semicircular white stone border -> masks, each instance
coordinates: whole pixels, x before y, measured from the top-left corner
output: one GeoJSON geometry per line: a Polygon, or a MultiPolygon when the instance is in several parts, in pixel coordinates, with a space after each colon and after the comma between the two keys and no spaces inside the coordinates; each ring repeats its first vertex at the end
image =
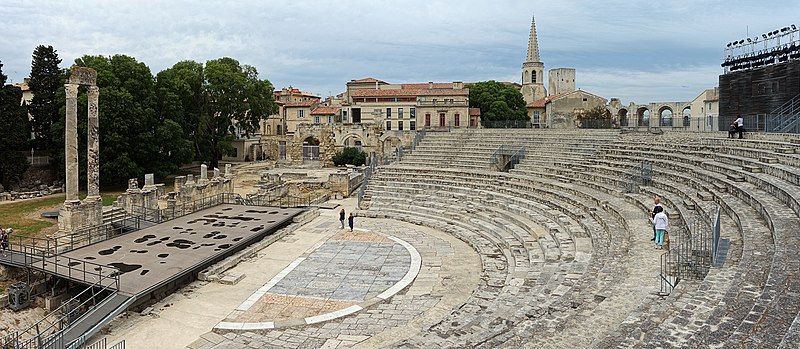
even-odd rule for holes
{"type": "MultiPolygon", "coordinates": [[[[305,324],[314,324],[331,320],[349,315],[357,312],[361,310],[366,306],[388,299],[410,285],[417,276],[421,268],[421,256],[417,250],[412,245],[401,239],[393,236],[388,236],[388,238],[401,245],[407,250],[411,257],[411,261],[407,273],[396,283],[372,299],[364,301],[358,304],[331,312],[314,316],[304,318],[305,324]]],[[[246,311],[271,288],[287,275],[303,261],[306,257],[299,257],[258,290],[236,309],[240,311],[246,311]]],[[[266,322],[235,322],[221,321],[213,328],[225,330],[263,330],[276,328],[274,321],[266,322]]],[[[369,232],[369,230],[363,229],[356,229],[362,231],[369,232]]]]}

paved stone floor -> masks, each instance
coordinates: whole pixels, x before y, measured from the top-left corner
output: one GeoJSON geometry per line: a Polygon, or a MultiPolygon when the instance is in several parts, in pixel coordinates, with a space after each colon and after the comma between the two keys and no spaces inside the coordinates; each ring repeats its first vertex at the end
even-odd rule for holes
{"type": "MultiPolygon", "coordinates": [[[[441,231],[393,220],[356,218],[356,232],[339,229],[338,209],[322,210],[320,216],[289,235],[259,252],[258,256],[237,265],[231,272],[244,274],[245,278],[234,286],[197,281],[153,306],[153,311],[145,316],[131,314],[114,321],[106,334],[111,342],[125,339],[128,348],[152,348],[155,342],[162,348],[378,348],[410,338],[445,318],[450,311],[466,301],[478,284],[481,271],[481,264],[476,252],[465,243],[441,231]],[[411,283],[386,300],[376,297],[406,277],[412,263],[411,252],[397,241],[404,241],[421,256],[418,273],[411,283]],[[364,305],[362,309],[349,315],[311,324],[304,323],[303,318],[346,308],[354,303],[364,305]],[[243,322],[273,322],[276,327],[247,330],[214,329],[221,323],[232,320],[243,322]],[[247,311],[240,310],[248,301],[253,303],[247,311]]],[[[356,201],[350,199],[340,202],[347,211],[351,211],[356,201]]]]}

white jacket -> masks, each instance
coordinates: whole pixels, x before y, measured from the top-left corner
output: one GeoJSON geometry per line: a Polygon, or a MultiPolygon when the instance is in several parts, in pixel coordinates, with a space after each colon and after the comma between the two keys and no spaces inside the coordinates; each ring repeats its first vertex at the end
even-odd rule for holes
{"type": "Polygon", "coordinates": [[[660,230],[667,230],[668,226],[668,218],[667,214],[663,211],[655,215],[654,220],[655,229],[660,230]]]}

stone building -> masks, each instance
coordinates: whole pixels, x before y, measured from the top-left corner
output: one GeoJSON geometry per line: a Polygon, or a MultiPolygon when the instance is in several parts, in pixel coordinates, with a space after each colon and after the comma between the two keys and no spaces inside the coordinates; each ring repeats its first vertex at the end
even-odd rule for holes
{"type": "Polygon", "coordinates": [[[596,95],[582,90],[577,90],[550,96],[527,104],[528,115],[534,128],[573,128],[578,127],[578,115],[599,106],[605,106],[607,101],[605,98],[596,95]]]}
{"type": "Polygon", "coordinates": [[[556,68],[548,71],[548,95],[556,95],[568,92],[576,91],[576,70],[573,68],[556,68]]]}
{"type": "Polygon", "coordinates": [[[718,86],[713,88],[707,89],[700,93],[690,104],[691,116],[689,128],[691,130],[704,131],[716,131],[719,117],[719,90],[718,86]]]}
{"type": "Polygon", "coordinates": [[[544,63],[540,60],[537,34],[536,33],[535,20],[533,16],[530,31],[526,61],[522,64],[522,71],[521,84],[522,82],[521,92],[526,103],[530,103],[534,101],[544,99],[547,95],[547,91],[544,84],[544,63]]]}

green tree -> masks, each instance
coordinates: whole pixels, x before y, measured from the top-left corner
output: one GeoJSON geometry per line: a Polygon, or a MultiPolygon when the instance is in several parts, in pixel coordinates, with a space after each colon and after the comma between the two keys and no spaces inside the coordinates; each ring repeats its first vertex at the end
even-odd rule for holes
{"type": "MultiPolygon", "coordinates": [[[[179,123],[167,118],[156,112],[157,101],[154,76],[146,65],[132,57],[123,55],[108,56],[85,56],[75,60],[76,65],[94,68],[98,73],[97,84],[100,89],[99,107],[100,127],[100,167],[102,181],[105,185],[123,183],[129,178],[138,177],[145,173],[153,173],[158,177],[163,177],[176,171],[181,164],[191,161],[192,150],[191,144],[179,123]]],[[[86,115],[86,94],[81,90],[78,103],[79,115],[86,115]]],[[[79,117],[79,134],[85,143],[85,118],[79,117]]],[[[63,123],[53,128],[60,131],[63,139],[63,123]]]]}
{"type": "Polygon", "coordinates": [[[248,65],[241,65],[236,59],[226,57],[206,62],[204,73],[204,83],[201,113],[199,122],[198,137],[206,143],[204,147],[202,142],[200,148],[202,160],[209,160],[212,168],[218,167],[218,162],[222,155],[228,153],[232,150],[231,143],[234,139],[234,134],[237,129],[246,135],[254,133],[259,128],[259,121],[268,116],[277,112],[277,107],[274,101],[272,84],[267,80],[260,80],[256,69],[248,65]]]}
{"type": "Polygon", "coordinates": [[[0,62],[0,181],[4,186],[8,186],[12,180],[18,180],[27,169],[29,165],[23,151],[27,149],[30,135],[30,131],[26,108],[22,103],[22,90],[12,85],[6,85],[7,77],[2,72],[2,62],[0,62]]]}
{"type": "Polygon", "coordinates": [[[348,164],[359,166],[364,165],[366,161],[366,154],[362,151],[358,150],[357,148],[347,147],[342,150],[337,152],[332,159],[334,165],[338,166],[342,166],[348,164]]]}
{"type": "Polygon", "coordinates": [[[190,161],[195,154],[201,154],[201,146],[205,144],[200,142],[199,134],[199,122],[204,99],[203,94],[204,77],[202,64],[194,61],[182,61],[165,70],[158,73],[156,77],[157,105],[158,117],[162,120],[171,120],[180,125],[183,133],[191,143],[194,150],[190,154],[190,161]]]}
{"type": "Polygon", "coordinates": [[[481,117],[482,121],[505,121],[509,120],[518,121],[527,120],[526,104],[520,91],[513,86],[495,81],[487,81],[467,85],[470,90],[470,107],[481,109],[481,117]]]}
{"type": "Polygon", "coordinates": [[[61,62],[53,46],[38,45],[33,53],[30,78],[28,84],[34,96],[28,108],[28,112],[32,117],[31,126],[34,137],[33,144],[37,149],[53,151],[51,132],[52,123],[59,119],[60,109],[64,103],[64,99],[57,100],[57,91],[63,87],[63,76],[58,66],[61,62]]]}

